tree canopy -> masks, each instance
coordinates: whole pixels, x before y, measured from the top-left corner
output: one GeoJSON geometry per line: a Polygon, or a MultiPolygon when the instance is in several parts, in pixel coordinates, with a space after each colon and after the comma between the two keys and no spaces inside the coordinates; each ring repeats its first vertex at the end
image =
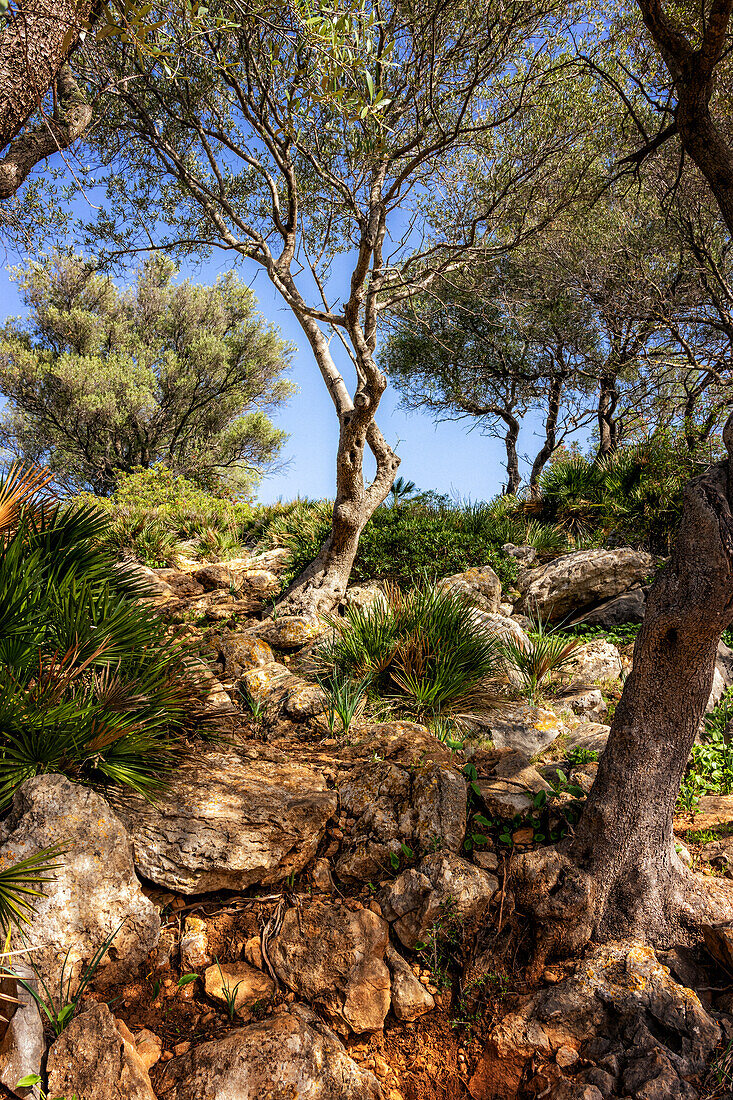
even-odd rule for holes
{"type": "Polygon", "coordinates": [[[48,465],[62,484],[106,494],[113,490],[119,474],[160,463],[208,488],[224,484],[233,492],[250,492],[262,473],[275,461],[286,436],[268,416],[290,396],[294,387],[287,379],[291,349],[258,314],[253,293],[231,272],[219,278],[213,287],[175,282],[176,265],[162,257],[149,258],[137,269],[135,285],[123,291],[82,257],[57,254],[47,260],[32,262],[15,274],[30,315],[28,322],[10,320],[0,332],[0,391],[8,402],[0,424],[0,441],[10,453],[48,465]]]}

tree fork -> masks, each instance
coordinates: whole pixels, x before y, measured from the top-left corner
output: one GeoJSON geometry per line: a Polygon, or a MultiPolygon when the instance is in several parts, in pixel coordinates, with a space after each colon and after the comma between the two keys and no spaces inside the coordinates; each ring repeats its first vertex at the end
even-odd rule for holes
{"type": "Polygon", "coordinates": [[[556,846],[521,855],[515,863],[514,884],[517,906],[532,918],[536,932],[535,954],[529,977],[537,980],[549,955],[573,953],[589,942],[632,936],[659,945],[691,938],[701,923],[733,919],[733,885],[691,873],[679,860],[674,851],[673,816],[682,777],[709,698],[719,637],[733,620],[733,413],[722,432],[728,456],[685,488],[682,518],[669,561],[655,580],[634,650],[634,663],[613,720],[607,746],[576,832],[556,846]]]}

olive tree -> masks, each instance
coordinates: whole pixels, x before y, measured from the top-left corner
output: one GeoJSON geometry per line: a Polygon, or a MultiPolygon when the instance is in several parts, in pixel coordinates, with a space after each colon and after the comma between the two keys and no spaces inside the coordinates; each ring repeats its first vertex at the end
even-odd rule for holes
{"type": "Polygon", "coordinates": [[[112,200],[96,231],[119,256],[144,245],[187,251],[218,248],[259,265],[297,320],[338,415],[339,433],[332,531],[316,559],[293,584],[283,604],[292,610],[330,610],[343,594],[364,525],[389,492],[400,461],[378,427],[376,414],[387,382],[375,359],[380,315],[445,271],[469,250],[505,249],[545,221],[556,204],[557,166],[569,142],[566,129],[554,125],[563,105],[561,87],[542,118],[528,121],[532,98],[558,62],[547,41],[548,8],[532,2],[491,3],[485,7],[434,0],[411,6],[365,3],[340,31],[365,60],[362,110],[341,110],[342,87],[304,38],[274,36],[264,23],[235,22],[236,4],[220,0],[211,6],[209,31],[199,37],[196,50],[183,46],[170,79],[155,79],[131,56],[121,60],[117,51],[99,57],[97,78],[112,90],[97,138],[112,200]],[[471,182],[474,172],[489,180],[478,203],[471,182]],[[377,470],[368,483],[364,474],[364,451],[370,451],[377,470]],[[310,94],[314,83],[329,92],[319,99],[310,94]],[[528,188],[534,192],[531,213],[527,213],[528,188]]]}

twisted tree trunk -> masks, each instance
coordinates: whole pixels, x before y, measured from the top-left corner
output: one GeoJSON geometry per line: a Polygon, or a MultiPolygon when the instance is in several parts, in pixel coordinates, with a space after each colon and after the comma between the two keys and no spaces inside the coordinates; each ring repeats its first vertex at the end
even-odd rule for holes
{"type": "Polygon", "coordinates": [[[532,973],[536,978],[550,953],[575,951],[589,941],[634,936],[658,944],[683,938],[703,920],[733,919],[733,884],[692,874],[674,854],[673,815],[680,784],[710,694],[717,647],[722,631],[733,622],[733,415],[723,431],[729,457],[686,487],[682,520],[670,558],[650,592],[645,617],[634,649],[634,665],[614,717],[608,743],[575,835],[557,845],[520,856],[514,869],[517,904],[535,919],[536,950],[532,973]]]}

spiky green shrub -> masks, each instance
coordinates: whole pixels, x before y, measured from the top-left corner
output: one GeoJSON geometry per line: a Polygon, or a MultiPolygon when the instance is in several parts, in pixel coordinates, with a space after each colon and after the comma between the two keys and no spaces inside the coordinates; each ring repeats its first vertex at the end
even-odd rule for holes
{"type": "Polygon", "coordinates": [[[569,664],[573,657],[575,651],[581,643],[581,639],[570,637],[545,624],[538,616],[531,624],[526,642],[509,637],[501,643],[501,650],[512,668],[519,673],[527,695],[532,703],[538,702],[543,688],[547,683],[553,673],[561,670],[569,664]]]}
{"type": "Polygon", "coordinates": [[[319,648],[318,656],[323,666],[348,675],[384,697],[424,718],[449,713],[464,717],[481,712],[491,706],[506,691],[500,646],[495,636],[476,619],[472,606],[458,593],[422,583],[405,594],[395,587],[388,589],[387,598],[366,608],[347,608],[345,615],[331,620],[334,635],[319,648]]]}
{"type": "Polygon", "coordinates": [[[109,527],[109,516],[89,505],[62,507],[47,503],[34,507],[30,497],[3,510],[18,474],[11,473],[0,486],[0,806],[7,803],[19,783],[36,773],[61,772],[80,782],[125,784],[145,794],[156,788],[175,759],[182,731],[199,715],[202,690],[189,670],[188,658],[158,617],[139,603],[140,585],[114,568],[114,554],[101,548],[109,527]]]}

